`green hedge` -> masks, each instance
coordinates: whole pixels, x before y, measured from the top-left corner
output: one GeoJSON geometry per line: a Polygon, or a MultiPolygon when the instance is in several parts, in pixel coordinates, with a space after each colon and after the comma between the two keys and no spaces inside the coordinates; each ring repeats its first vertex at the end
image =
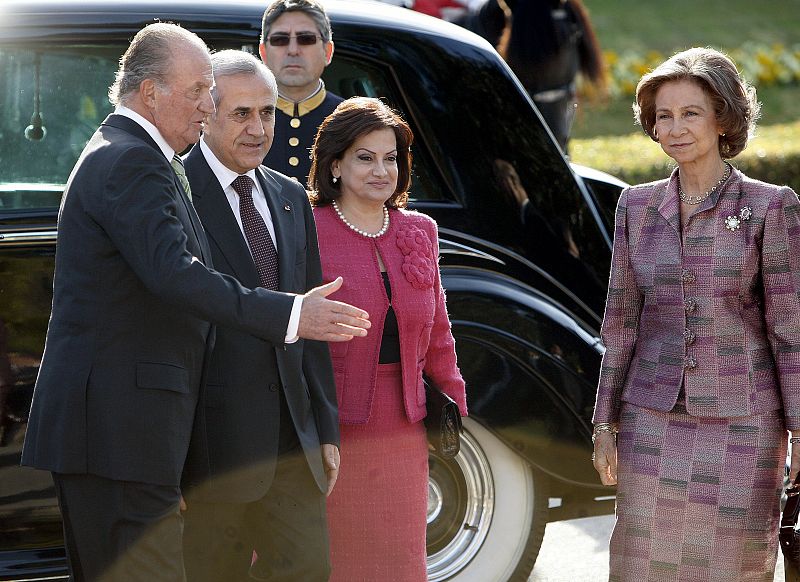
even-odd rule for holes
{"type": "MultiPolygon", "coordinates": [[[[570,140],[569,148],[572,161],[607,172],[633,184],[661,179],[669,175],[674,167],[674,161],[664,154],[659,145],[642,133],[632,135],[570,140]]],[[[746,149],[730,163],[750,177],[776,184],[787,184],[800,194],[800,120],[793,123],[761,127],[746,149]]]]}

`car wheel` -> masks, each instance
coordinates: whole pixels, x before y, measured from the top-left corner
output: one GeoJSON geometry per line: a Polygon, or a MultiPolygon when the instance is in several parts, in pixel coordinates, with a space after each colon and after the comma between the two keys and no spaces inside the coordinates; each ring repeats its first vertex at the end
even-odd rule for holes
{"type": "Polygon", "coordinates": [[[427,569],[429,581],[487,582],[526,581],[533,567],[541,544],[547,519],[548,500],[543,478],[538,478],[522,458],[485,428],[475,421],[465,417],[460,452],[455,459],[446,460],[431,451],[427,520],[427,569]]]}

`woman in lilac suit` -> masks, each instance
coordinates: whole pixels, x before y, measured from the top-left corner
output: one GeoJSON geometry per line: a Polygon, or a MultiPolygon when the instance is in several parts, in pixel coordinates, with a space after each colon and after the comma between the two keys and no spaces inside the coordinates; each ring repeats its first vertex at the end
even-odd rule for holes
{"type": "Polygon", "coordinates": [[[331,298],[355,303],[368,312],[373,323],[369,336],[345,346],[330,343],[339,406],[341,470],[335,489],[327,500],[332,562],[332,581],[371,581],[418,582],[426,580],[426,522],[428,475],[428,448],[422,420],[426,413],[422,371],[457,402],[463,416],[467,413],[465,387],[459,371],[438,266],[438,241],[436,223],[425,215],[405,210],[411,173],[411,129],[397,114],[377,99],[351,98],[340,104],[323,122],[315,139],[309,180],[325,281],[343,277],[343,286],[331,298]]]}
{"type": "MultiPolygon", "coordinates": [[[[749,179],[728,162],[744,149],[760,112],[753,88],[743,82],[730,58],[714,50],[694,48],[677,54],[640,79],[633,110],[646,133],[678,164],[669,179],[627,188],[619,198],[609,291],[602,333],[605,349],[594,417],[594,464],[604,485],[617,484],[617,520],[611,540],[611,580],[772,580],[776,560],[779,505],[788,431],[800,431],[800,204],[793,190],[749,179]]],[[[792,476],[800,469],[798,454],[792,454],[792,476]]]]}

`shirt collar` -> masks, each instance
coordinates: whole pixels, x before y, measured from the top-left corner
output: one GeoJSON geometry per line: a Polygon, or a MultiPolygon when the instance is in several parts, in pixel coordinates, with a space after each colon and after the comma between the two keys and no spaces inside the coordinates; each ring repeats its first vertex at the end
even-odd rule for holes
{"type": "Polygon", "coordinates": [[[323,81],[319,78],[319,83],[317,89],[309,96],[297,102],[290,100],[279,94],[276,107],[285,114],[292,117],[299,117],[304,115],[317,108],[324,100],[326,96],[326,89],[323,81]]]}
{"type": "Polygon", "coordinates": [[[156,127],[151,122],[135,111],[122,105],[116,105],[115,113],[126,117],[132,120],[141,126],[150,136],[155,142],[166,158],[167,160],[171,161],[176,153],[169,145],[156,127]]]}
{"type": "MultiPolygon", "coordinates": [[[[217,158],[210,148],[201,137],[200,144],[201,150],[209,166],[223,189],[227,189],[240,174],[228,168],[221,162],[217,158]]],[[[245,174],[253,180],[254,184],[257,184],[256,173],[254,168],[245,174]]]]}

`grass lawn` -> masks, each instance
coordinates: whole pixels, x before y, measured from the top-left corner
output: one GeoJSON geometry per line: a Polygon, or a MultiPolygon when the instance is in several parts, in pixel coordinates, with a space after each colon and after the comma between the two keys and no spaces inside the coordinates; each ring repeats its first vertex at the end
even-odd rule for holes
{"type": "MultiPolygon", "coordinates": [[[[634,124],[632,108],[633,98],[621,100],[611,100],[606,103],[595,104],[580,102],[571,132],[572,138],[583,139],[600,136],[626,135],[641,132],[640,126],[634,124]]],[[[757,92],[758,98],[762,105],[762,115],[758,125],[764,126],[789,123],[800,119],[800,85],[760,88],[757,92]]]]}
{"type": "Polygon", "coordinates": [[[724,49],[749,41],[771,44],[775,43],[792,44],[800,42],[800,0],[670,0],[656,2],[652,0],[584,0],[603,49],[619,52],[630,50],[641,52],[656,50],[667,53],[691,47],[708,45],[724,49]]]}
{"type": "MultiPolygon", "coordinates": [[[[570,140],[570,154],[572,161],[608,172],[630,183],[640,183],[667,177],[674,166],[674,161],[664,154],[659,145],[640,131],[627,135],[570,140]]],[[[800,193],[800,120],[790,123],[760,127],[744,152],[732,160],[732,164],[752,177],[779,184],[788,184],[800,193]]]]}
{"type": "MultiPolygon", "coordinates": [[[[666,55],[693,46],[711,46],[724,50],[731,50],[747,42],[792,45],[800,43],[800,0],[673,0],[658,2],[650,0],[584,0],[603,49],[621,54],[631,51],[641,55],[653,49],[666,55]]],[[[633,124],[631,109],[632,97],[600,103],[581,102],[572,131],[572,136],[579,139],[611,135],[625,135],[639,131],[633,124]]],[[[769,125],[790,123],[800,118],[800,85],[776,87],[758,87],[758,95],[763,104],[761,125],[769,125]]]]}

